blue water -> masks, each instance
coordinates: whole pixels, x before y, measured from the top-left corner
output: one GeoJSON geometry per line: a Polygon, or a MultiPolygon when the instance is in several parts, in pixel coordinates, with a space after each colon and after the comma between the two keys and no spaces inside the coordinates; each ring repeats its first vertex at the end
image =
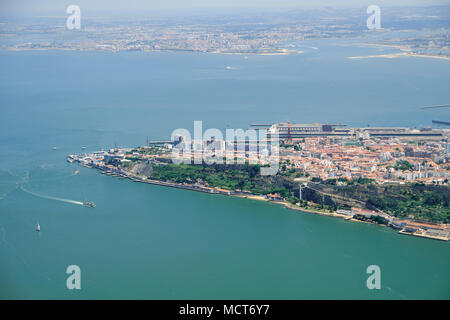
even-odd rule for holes
{"type": "Polygon", "coordinates": [[[277,205],[140,184],[105,176],[96,171],[65,162],[65,156],[87,146],[87,152],[114,146],[135,146],[145,144],[146,139],[168,139],[173,130],[180,127],[192,130],[193,120],[203,120],[205,128],[247,128],[250,123],[272,123],[276,121],[342,123],[354,126],[383,125],[420,127],[430,126],[433,119],[450,120],[450,112],[445,109],[421,110],[421,106],[448,104],[450,100],[449,82],[450,61],[427,58],[367,59],[353,60],[346,57],[387,53],[392,51],[350,46],[335,40],[299,43],[303,54],[285,56],[223,55],[184,53],[150,53],[128,52],[113,53],[41,51],[0,53],[0,298],[271,298],[275,299],[320,298],[400,298],[450,298],[450,252],[448,243],[398,235],[391,229],[289,211],[277,205]],[[370,291],[366,286],[366,267],[372,264],[380,265],[382,273],[382,289],[370,291]],[[71,291],[66,288],[66,267],[79,264],[82,272],[82,289],[71,291]],[[47,197],[78,201],[93,200],[98,206],[93,209],[47,197]],[[42,226],[40,234],[34,231],[37,222],[42,226]]]}

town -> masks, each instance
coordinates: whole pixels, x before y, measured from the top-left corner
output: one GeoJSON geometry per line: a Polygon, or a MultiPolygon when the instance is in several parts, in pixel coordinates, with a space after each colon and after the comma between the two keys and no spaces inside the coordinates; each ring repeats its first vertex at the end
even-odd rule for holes
{"type": "MultiPolygon", "coordinates": [[[[268,139],[275,134],[280,138],[279,153],[279,171],[275,177],[256,177],[257,169],[249,165],[251,153],[251,144],[259,142],[246,141],[244,165],[201,165],[173,164],[171,151],[184,140],[180,137],[172,141],[148,141],[147,145],[134,148],[121,148],[117,147],[88,154],[70,155],[66,158],[70,162],[78,161],[83,166],[100,169],[103,173],[130,179],[134,181],[210,193],[243,197],[280,203],[291,209],[344,218],[348,220],[368,222],[392,226],[398,233],[449,241],[449,199],[450,145],[448,141],[450,130],[446,129],[386,127],[349,128],[344,125],[314,123],[310,124],[277,123],[273,124],[255,124],[250,126],[266,133],[268,139]]],[[[204,141],[204,147],[212,141],[204,141]]]]}
{"type": "Polygon", "coordinates": [[[348,39],[359,37],[363,45],[401,49],[403,55],[416,55],[447,59],[450,55],[448,47],[448,22],[443,9],[439,7],[411,8],[407,16],[409,23],[401,26],[397,25],[398,20],[406,18],[404,10],[396,8],[383,8],[382,13],[383,27],[375,33],[385,33],[395,31],[396,38],[374,39],[372,31],[366,28],[366,7],[341,10],[329,8],[320,12],[312,10],[296,10],[277,12],[250,12],[243,14],[228,12],[205,14],[192,13],[181,16],[158,17],[151,14],[147,16],[140,14],[138,18],[124,16],[118,21],[112,18],[92,16],[83,13],[80,30],[67,30],[65,26],[66,16],[44,17],[29,20],[5,22],[0,18],[0,50],[20,51],[27,50],[104,51],[110,52],[131,51],[160,52],[196,52],[200,53],[280,55],[295,54],[303,54],[305,41],[321,39],[348,39]],[[430,32],[426,30],[430,26],[442,28],[442,32],[430,32]],[[415,37],[411,39],[410,30],[415,30],[415,37]]]}

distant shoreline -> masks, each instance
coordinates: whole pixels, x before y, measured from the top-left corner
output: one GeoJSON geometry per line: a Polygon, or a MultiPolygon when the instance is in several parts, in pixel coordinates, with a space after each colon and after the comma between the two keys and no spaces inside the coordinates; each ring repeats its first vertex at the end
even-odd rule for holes
{"type": "Polygon", "coordinates": [[[450,60],[450,57],[445,56],[421,54],[417,54],[409,52],[400,52],[402,53],[384,54],[377,55],[359,56],[351,56],[346,58],[351,59],[361,59],[380,58],[384,58],[391,59],[401,57],[413,57],[432,58],[446,60],[450,60]]]}
{"type": "Polygon", "coordinates": [[[351,56],[346,58],[353,59],[357,59],[380,58],[386,58],[391,59],[401,57],[413,57],[432,58],[437,59],[450,60],[450,56],[440,55],[429,53],[430,54],[422,53],[414,53],[411,48],[402,45],[394,44],[390,44],[368,43],[360,43],[359,45],[364,47],[387,48],[400,50],[401,52],[396,53],[380,54],[361,56],[351,56]]]}
{"type": "Polygon", "coordinates": [[[28,47],[21,48],[8,47],[4,48],[0,48],[0,53],[1,51],[8,52],[30,52],[34,51],[38,52],[47,51],[54,51],[77,52],[99,52],[108,53],[131,52],[161,53],[192,53],[203,54],[224,55],[261,56],[278,56],[295,55],[299,55],[305,52],[301,50],[283,49],[285,48],[276,49],[269,51],[247,52],[243,52],[235,51],[237,52],[223,51],[207,51],[185,50],[173,50],[169,49],[165,50],[103,50],[88,48],[90,49],[72,48],[26,48],[28,47]]]}

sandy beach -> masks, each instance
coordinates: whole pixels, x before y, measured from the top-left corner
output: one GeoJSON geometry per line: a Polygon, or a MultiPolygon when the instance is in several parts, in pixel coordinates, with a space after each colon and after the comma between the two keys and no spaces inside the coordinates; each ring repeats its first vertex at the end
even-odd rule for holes
{"type": "Polygon", "coordinates": [[[386,54],[375,55],[363,56],[352,56],[347,58],[352,59],[358,59],[379,58],[385,58],[390,59],[402,57],[416,57],[431,58],[447,60],[450,60],[450,57],[444,56],[434,55],[416,54],[409,52],[400,52],[402,53],[386,54]]]}

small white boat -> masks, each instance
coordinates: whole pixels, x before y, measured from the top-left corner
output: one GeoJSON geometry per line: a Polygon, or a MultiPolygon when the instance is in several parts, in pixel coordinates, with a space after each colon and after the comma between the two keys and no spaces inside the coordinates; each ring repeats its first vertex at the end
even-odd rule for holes
{"type": "Polygon", "coordinates": [[[36,231],[39,232],[40,232],[40,227],[39,222],[36,227],[36,231]]]}
{"type": "Polygon", "coordinates": [[[85,201],[84,203],[83,201],[83,206],[85,206],[95,208],[96,206],[96,204],[94,202],[90,201],[85,201]]]}
{"type": "Polygon", "coordinates": [[[55,146],[51,149],[56,150],[57,148],[55,146]]]}
{"type": "Polygon", "coordinates": [[[85,150],[86,148],[86,146],[82,146],[82,149],[85,150]]]}

